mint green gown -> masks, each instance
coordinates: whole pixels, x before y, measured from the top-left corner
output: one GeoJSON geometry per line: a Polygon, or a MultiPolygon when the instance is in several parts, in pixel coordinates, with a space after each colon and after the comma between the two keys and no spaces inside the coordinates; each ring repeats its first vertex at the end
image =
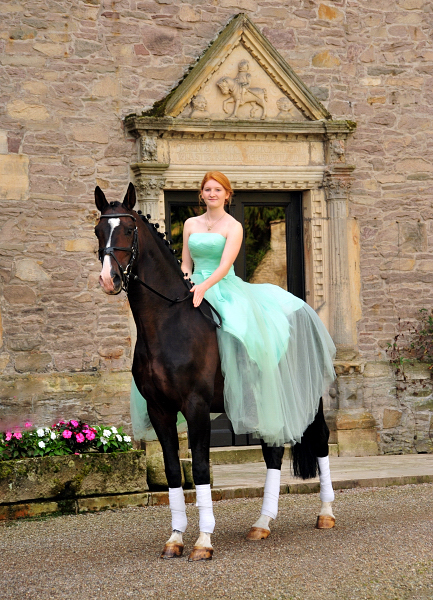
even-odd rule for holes
{"type": "MultiPolygon", "coordinates": [[[[222,316],[222,327],[217,333],[222,370],[225,379],[224,392],[225,410],[236,434],[253,433],[271,445],[299,442],[304,431],[313,420],[323,393],[335,377],[333,362],[335,347],[329,334],[315,311],[302,300],[277,286],[269,284],[250,284],[237,277],[232,266],[229,273],[206,292],[205,297],[222,316]]],[[[217,233],[192,233],[189,238],[188,246],[194,263],[193,282],[199,284],[208,278],[219,265],[226,241],[225,237],[217,233]]],[[[133,383],[131,394],[131,415],[135,439],[155,439],[147,414],[146,403],[133,383]]],[[[185,428],[184,418],[178,420],[178,429],[185,428]]]]}

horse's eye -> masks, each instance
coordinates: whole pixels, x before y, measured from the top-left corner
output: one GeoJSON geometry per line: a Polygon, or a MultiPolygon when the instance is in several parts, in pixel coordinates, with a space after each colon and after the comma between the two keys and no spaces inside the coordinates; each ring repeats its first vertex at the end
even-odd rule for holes
{"type": "Polygon", "coordinates": [[[126,230],[126,235],[131,235],[133,231],[133,230],[134,229],[130,228],[126,230]]]}

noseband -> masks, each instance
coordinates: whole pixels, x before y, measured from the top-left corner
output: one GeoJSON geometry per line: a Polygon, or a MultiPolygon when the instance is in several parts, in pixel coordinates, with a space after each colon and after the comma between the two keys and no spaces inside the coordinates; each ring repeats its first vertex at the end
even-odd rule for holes
{"type": "MultiPolygon", "coordinates": [[[[131,277],[135,281],[143,286],[150,291],[173,304],[177,304],[193,298],[192,294],[188,292],[187,296],[181,299],[179,297],[172,299],[159,292],[144,282],[136,275],[130,272],[134,262],[138,255],[138,230],[136,224],[136,217],[127,213],[115,213],[107,215],[101,215],[100,218],[115,218],[128,217],[134,220],[134,228],[132,244],[129,248],[111,246],[99,250],[99,260],[103,263],[105,256],[111,256],[115,261],[119,268],[122,281],[122,288],[128,295],[129,282],[131,277]],[[125,270],[120,264],[114,253],[115,250],[120,251],[129,252],[131,256],[125,270]]],[[[218,322],[204,313],[201,306],[198,307],[200,311],[206,319],[212,322],[217,328],[221,328],[222,318],[216,309],[204,298],[202,302],[208,305],[212,312],[217,316],[218,322]]],[[[187,286],[189,285],[185,279],[187,286]]]]}

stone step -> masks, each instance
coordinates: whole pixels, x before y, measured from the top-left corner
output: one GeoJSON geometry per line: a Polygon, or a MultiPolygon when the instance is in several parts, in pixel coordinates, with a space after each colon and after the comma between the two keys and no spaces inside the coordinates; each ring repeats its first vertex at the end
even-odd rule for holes
{"type": "MultiPolygon", "coordinates": [[[[252,463],[264,461],[260,445],[253,445],[251,446],[238,446],[215,448],[210,448],[210,457],[213,465],[236,464],[252,463]]],[[[329,444],[329,456],[338,456],[338,444],[329,444]]],[[[285,458],[289,458],[290,445],[286,445],[285,458]]]]}

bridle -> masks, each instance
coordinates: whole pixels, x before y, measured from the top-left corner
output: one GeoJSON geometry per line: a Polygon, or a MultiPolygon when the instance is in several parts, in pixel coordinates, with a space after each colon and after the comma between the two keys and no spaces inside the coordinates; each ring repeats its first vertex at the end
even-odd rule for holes
{"type": "Polygon", "coordinates": [[[138,255],[138,230],[136,224],[136,219],[134,216],[127,213],[114,213],[116,214],[101,215],[101,218],[113,218],[128,217],[134,220],[134,227],[132,244],[129,248],[112,246],[101,249],[99,249],[99,259],[102,264],[106,255],[111,256],[117,264],[119,268],[122,281],[122,289],[128,294],[129,282],[131,274],[131,267],[138,255]],[[125,270],[120,264],[114,253],[115,250],[120,251],[129,252],[131,256],[125,270]]]}
{"type": "MultiPolygon", "coordinates": [[[[118,265],[122,282],[122,289],[128,294],[130,279],[138,283],[161,298],[173,304],[178,304],[188,300],[192,300],[193,296],[190,292],[183,298],[178,298],[172,299],[159,292],[147,284],[131,271],[133,263],[139,255],[138,236],[138,230],[136,224],[136,217],[127,213],[112,213],[114,214],[103,215],[99,218],[115,218],[128,217],[134,220],[134,225],[133,238],[131,246],[127,248],[114,246],[103,248],[98,250],[99,260],[103,263],[105,256],[111,256],[118,265]],[[124,270],[113,252],[118,251],[129,252],[131,255],[130,260],[124,270]]],[[[222,322],[222,318],[216,309],[204,298],[202,302],[207,304],[218,320],[218,322],[204,313],[201,305],[198,307],[203,316],[218,328],[221,328],[222,322]]],[[[185,284],[191,288],[192,286],[188,281],[184,280],[185,284]]]]}

